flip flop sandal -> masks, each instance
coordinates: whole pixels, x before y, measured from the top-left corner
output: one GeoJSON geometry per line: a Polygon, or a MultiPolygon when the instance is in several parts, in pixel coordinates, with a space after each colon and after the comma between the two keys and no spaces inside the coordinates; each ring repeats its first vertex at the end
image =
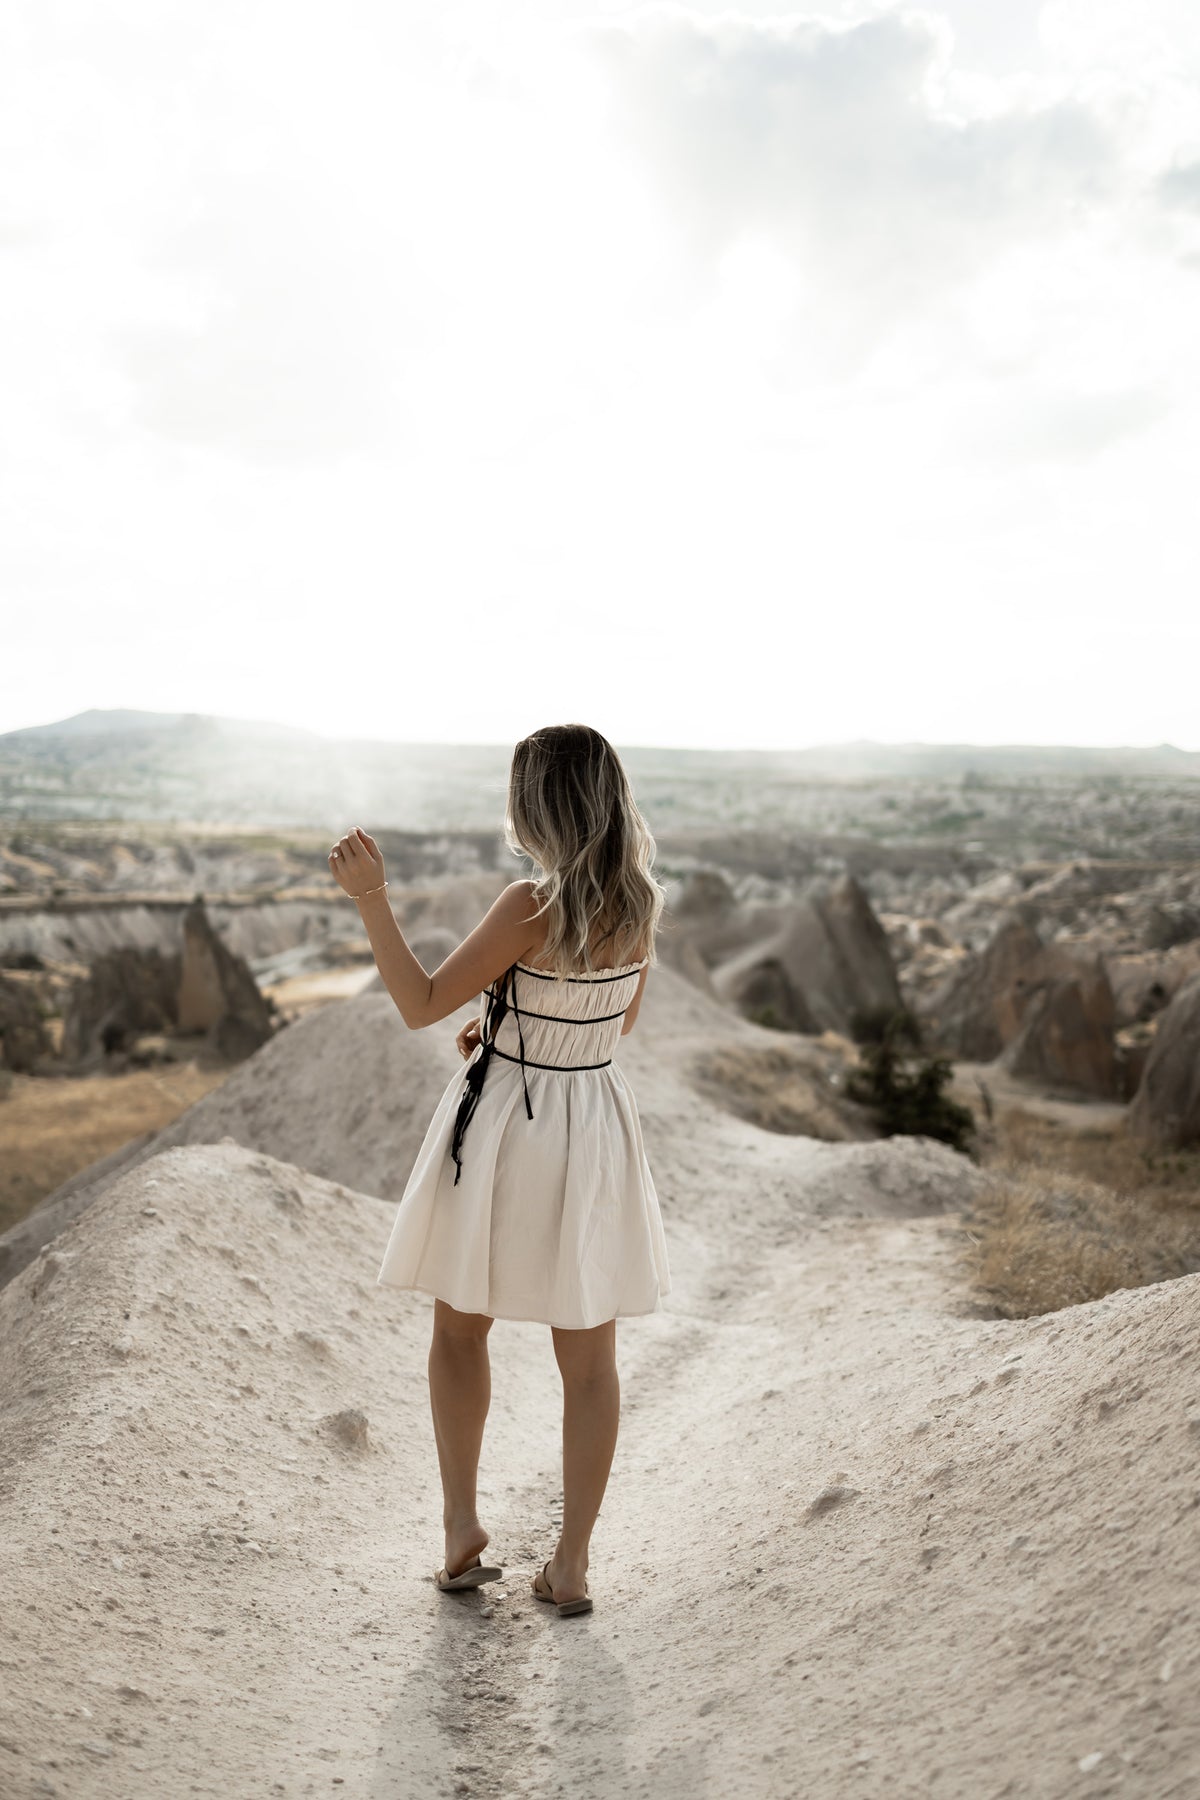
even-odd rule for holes
{"type": "Polygon", "coordinates": [[[436,1572],[434,1577],[435,1583],[440,1591],[455,1591],[473,1589],[485,1583],[503,1579],[503,1570],[498,1567],[482,1565],[481,1559],[477,1557],[474,1563],[453,1577],[449,1577],[444,1567],[436,1572]]]}
{"type": "Polygon", "coordinates": [[[549,1565],[548,1559],[539,1576],[535,1576],[533,1583],[533,1592],[536,1600],[555,1605],[558,1617],[565,1617],[591,1613],[593,1609],[593,1601],[589,1595],[559,1603],[555,1601],[548,1579],[547,1572],[549,1565]],[[539,1580],[545,1583],[546,1591],[542,1591],[537,1584],[539,1580]]]}

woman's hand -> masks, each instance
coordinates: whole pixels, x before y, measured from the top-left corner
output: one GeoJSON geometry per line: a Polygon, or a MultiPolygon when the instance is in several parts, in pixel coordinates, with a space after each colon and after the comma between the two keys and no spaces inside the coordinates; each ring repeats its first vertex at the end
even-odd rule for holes
{"type": "Polygon", "coordinates": [[[481,1041],[481,1030],[479,1021],[476,1017],[467,1023],[456,1036],[456,1043],[463,1058],[469,1058],[481,1041]]]}
{"type": "Polygon", "coordinates": [[[358,899],[371,890],[382,887],[386,879],[383,858],[374,839],[357,827],[332,848],[328,858],[330,869],[342,890],[351,897],[358,899]]]}

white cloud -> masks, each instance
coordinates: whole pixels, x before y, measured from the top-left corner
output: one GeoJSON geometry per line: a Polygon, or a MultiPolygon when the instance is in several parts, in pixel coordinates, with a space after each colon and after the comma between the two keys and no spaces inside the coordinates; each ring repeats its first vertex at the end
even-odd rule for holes
{"type": "Polygon", "coordinates": [[[1161,198],[1168,207],[1179,207],[1200,212],[1200,160],[1185,162],[1178,162],[1165,169],[1159,180],[1158,189],[1161,198]]]}
{"type": "MultiPolygon", "coordinates": [[[[954,66],[949,29],[927,14],[884,11],[849,24],[795,16],[764,20],[728,13],[712,19],[675,8],[646,10],[596,34],[618,101],[616,134],[636,143],[661,202],[660,223],[692,261],[695,297],[726,284],[732,260],[750,248],[761,261],[781,258],[790,275],[790,297],[752,337],[774,386],[827,394],[832,379],[841,408],[906,389],[945,420],[945,447],[979,451],[987,459],[1087,458],[1164,418],[1176,398],[1179,353],[1195,365],[1187,319],[1194,301],[1185,234],[1165,230],[1140,163],[1149,98],[1047,76],[976,79],[954,66]]],[[[1180,199],[1190,194],[1187,169],[1161,177],[1160,191],[1180,199]]]]}
{"type": "Polygon", "coordinates": [[[618,130],[641,149],[649,177],[662,183],[675,229],[711,255],[761,230],[786,238],[807,277],[836,290],[847,304],[864,296],[881,324],[937,286],[964,277],[1004,243],[1059,231],[1102,200],[1114,177],[1114,147],[1100,118],[1071,98],[971,119],[955,114],[936,99],[948,52],[948,37],[925,15],[889,13],[846,27],[800,17],[761,22],[729,14],[711,22],[680,11],[660,11],[595,34],[620,103],[618,130]]]}

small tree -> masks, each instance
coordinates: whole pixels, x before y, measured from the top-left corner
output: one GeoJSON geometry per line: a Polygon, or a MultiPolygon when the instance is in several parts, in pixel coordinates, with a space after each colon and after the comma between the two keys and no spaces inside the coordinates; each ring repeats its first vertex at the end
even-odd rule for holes
{"type": "Polygon", "coordinates": [[[870,1110],[885,1135],[924,1135],[947,1143],[958,1152],[970,1153],[976,1129],[971,1109],[951,1099],[944,1091],[954,1074],[950,1059],[922,1054],[920,1027],[911,1013],[901,1009],[885,1019],[880,1014],[856,1022],[856,1035],[866,1040],[857,1065],[850,1072],[845,1083],[847,1096],[870,1110]]]}

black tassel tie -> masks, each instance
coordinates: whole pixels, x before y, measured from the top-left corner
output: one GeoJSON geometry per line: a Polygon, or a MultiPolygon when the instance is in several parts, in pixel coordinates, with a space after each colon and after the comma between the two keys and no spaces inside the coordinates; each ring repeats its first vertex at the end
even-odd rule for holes
{"type": "Polygon", "coordinates": [[[516,1000],[515,963],[503,974],[498,991],[494,986],[488,989],[488,1000],[481,1039],[481,1053],[465,1074],[466,1084],[456,1115],[451,1145],[451,1153],[456,1169],[454,1185],[458,1184],[462,1168],[461,1150],[466,1129],[478,1105],[498,1029],[509,1008],[508,993],[512,993],[512,1009],[517,1026],[525,1105],[527,1118],[532,1120],[533,1114],[525,1073],[525,1055],[520,1013],[516,1000]]]}
{"type": "MultiPolygon", "coordinates": [[[[466,1071],[465,1086],[456,1114],[450,1151],[456,1167],[454,1185],[458,1184],[462,1168],[461,1150],[466,1130],[479,1103],[488,1064],[493,1054],[520,1065],[527,1119],[533,1120],[533,1114],[526,1076],[527,1067],[571,1072],[608,1067],[612,1059],[590,1064],[560,1065],[528,1061],[525,1052],[521,1013],[516,997],[516,963],[503,974],[498,988],[493,985],[487,989],[488,1001],[482,1029],[480,1054],[466,1071]],[[519,1056],[513,1057],[497,1048],[494,1041],[500,1025],[510,1008],[517,1028],[519,1056]]],[[[570,1024],[598,1024],[623,1016],[626,1009],[587,1020],[538,1012],[529,1016],[570,1024]]]]}

